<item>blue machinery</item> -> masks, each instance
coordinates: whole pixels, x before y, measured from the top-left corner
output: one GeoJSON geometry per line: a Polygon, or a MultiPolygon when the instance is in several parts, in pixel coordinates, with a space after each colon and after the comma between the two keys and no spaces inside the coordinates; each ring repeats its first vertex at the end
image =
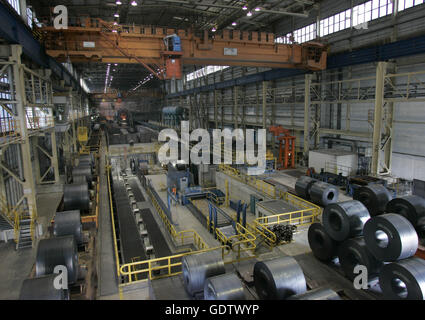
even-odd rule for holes
{"type": "Polygon", "coordinates": [[[208,229],[210,233],[214,234],[215,238],[217,238],[216,229],[221,227],[218,220],[220,214],[227,221],[226,225],[232,225],[236,234],[236,223],[240,223],[246,229],[246,212],[247,206],[246,204],[242,204],[240,200],[237,203],[237,218],[235,222],[230,216],[220,208],[216,205],[209,201],[208,200],[209,214],[209,222],[208,229]]]}

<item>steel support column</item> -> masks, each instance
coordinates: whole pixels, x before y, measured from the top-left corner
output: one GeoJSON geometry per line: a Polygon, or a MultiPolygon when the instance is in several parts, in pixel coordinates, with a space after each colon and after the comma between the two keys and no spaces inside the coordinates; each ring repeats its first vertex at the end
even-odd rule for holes
{"type": "Polygon", "coordinates": [[[27,126],[27,119],[25,110],[26,102],[26,96],[24,78],[24,71],[21,63],[22,47],[19,45],[11,45],[11,55],[10,60],[14,62],[13,67],[13,77],[15,85],[15,95],[17,119],[19,123],[21,137],[22,141],[21,146],[21,153],[22,159],[24,180],[22,183],[24,195],[27,201],[28,211],[30,216],[37,215],[36,194],[36,186],[33,175],[33,168],[31,158],[30,145],[30,141],[27,126]]]}
{"type": "Polygon", "coordinates": [[[304,158],[307,159],[308,157],[310,146],[310,95],[310,91],[312,76],[311,74],[307,74],[305,75],[305,79],[304,112],[304,143],[303,147],[304,151],[304,158]]]}
{"type": "Polygon", "coordinates": [[[381,148],[382,126],[383,120],[384,98],[384,85],[387,63],[385,62],[379,62],[376,69],[376,80],[375,99],[375,103],[373,125],[372,152],[372,156],[371,173],[374,175],[378,175],[380,172],[380,168],[379,168],[381,148]]]}

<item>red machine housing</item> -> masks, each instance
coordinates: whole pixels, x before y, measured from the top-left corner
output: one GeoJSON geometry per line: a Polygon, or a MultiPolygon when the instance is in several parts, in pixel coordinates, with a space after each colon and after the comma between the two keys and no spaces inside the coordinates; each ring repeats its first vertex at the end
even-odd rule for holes
{"type": "Polygon", "coordinates": [[[291,135],[289,130],[284,128],[280,126],[273,126],[269,128],[269,131],[274,134],[275,138],[279,141],[279,154],[277,166],[277,169],[280,170],[295,168],[295,143],[296,137],[291,135]]]}

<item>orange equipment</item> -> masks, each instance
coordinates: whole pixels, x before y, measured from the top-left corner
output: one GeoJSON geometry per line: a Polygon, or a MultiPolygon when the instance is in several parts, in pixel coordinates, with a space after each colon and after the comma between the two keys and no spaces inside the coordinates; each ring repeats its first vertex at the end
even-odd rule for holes
{"type": "Polygon", "coordinates": [[[202,36],[191,30],[186,30],[147,26],[125,25],[115,25],[111,22],[107,22],[100,19],[89,18],[82,24],[78,26],[70,26],[66,29],[57,29],[52,25],[37,29],[48,54],[60,62],[70,61],[77,63],[85,62],[141,64],[154,76],[160,79],[178,79],[182,77],[181,69],[184,64],[201,65],[244,66],[278,68],[292,68],[317,71],[326,69],[327,59],[327,47],[323,44],[316,42],[309,42],[301,44],[288,44],[276,43],[274,34],[262,32],[231,30],[225,29],[211,36],[206,29],[202,36]],[[179,48],[164,45],[164,38],[175,35],[179,38],[179,48]]]}
{"type": "Polygon", "coordinates": [[[274,134],[275,138],[279,141],[279,151],[278,164],[277,169],[282,170],[291,168],[295,168],[295,141],[296,137],[291,135],[289,130],[284,128],[281,126],[273,126],[269,128],[270,132],[274,134]]]}

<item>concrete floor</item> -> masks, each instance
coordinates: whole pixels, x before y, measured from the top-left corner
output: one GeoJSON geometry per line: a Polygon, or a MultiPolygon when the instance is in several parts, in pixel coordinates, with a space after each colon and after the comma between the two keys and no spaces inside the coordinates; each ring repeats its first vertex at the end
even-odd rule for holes
{"type": "MultiPolygon", "coordinates": [[[[0,243],[0,270],[2,281],[0,281],[0,300],[18,299],[23,281],[29,277],[35,263],[37,244],[35,242],[32,248],[22,249],[18,251],[15,250],[15,244],[12,240],[7,243],[0,243]]],[[[42,226],[43,234],[41,238],[47,237],[48,235],[47,231],[51,221],[62,198],[63,192],[59,192],[38,194],[37,199],[38,221],[42,226]]],[[[54,188],[57,190],[62,188],[54,188]]]]}
{"type": "Polygon", "coordinates": [[[109,195],[107,179],[105,172],[105,166],[106,140],[103,135],[100,150],[100,161],[99,165],[100,169],[99,176],[100,180],[99,197],[99,211],[98,232],[97,251],[98,263],[97,267],[98,273],[98,288],[97,292],[98,298],[114,295],[118,293],[117,271],[116,266],[113,242],[112,225],[111,221],[109,195]]]}

